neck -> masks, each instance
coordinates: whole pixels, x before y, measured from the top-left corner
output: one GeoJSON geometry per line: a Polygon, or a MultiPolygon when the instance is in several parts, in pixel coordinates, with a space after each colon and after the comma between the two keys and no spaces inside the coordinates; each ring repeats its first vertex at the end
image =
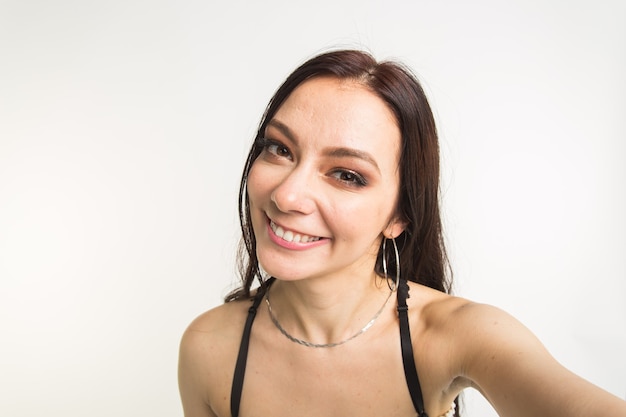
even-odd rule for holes
{"type": "Polygon", "coordinates": [[[377,313],[389,297],[390,291],[386,282],[373,273],[368,277],[348,279],[344,276],[333,279],[329,277],[309,279],[297,281],[277,281],[271,287],[271,308],[275,317],[284,331],[295,338],[304,340],[316,345],[332,344],[349,339],[358,333],[362,333],[363,328],[374,318],[378,317],[377,313]]]}

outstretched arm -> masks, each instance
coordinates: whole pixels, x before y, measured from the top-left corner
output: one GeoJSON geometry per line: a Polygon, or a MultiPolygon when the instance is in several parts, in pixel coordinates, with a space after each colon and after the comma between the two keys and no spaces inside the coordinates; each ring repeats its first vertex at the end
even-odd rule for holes
{"type": "Polygon", "coordinates": [[[555,360],[533,334],[518,321],[506,313],[494,307],[477,304],[469,304],[461,308],[459,315],[466,333],[465,341],[469,340],[462,361],[464,368],[463,373],[494,407],[501,417],[535,417],[539,416],[562,417],[586,416],[626,417],[626,402],[592,384],[568,370],[555,360]]]}

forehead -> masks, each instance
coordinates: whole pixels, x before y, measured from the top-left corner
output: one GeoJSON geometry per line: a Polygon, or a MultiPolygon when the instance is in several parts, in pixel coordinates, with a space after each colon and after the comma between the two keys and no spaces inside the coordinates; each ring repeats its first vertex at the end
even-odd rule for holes
{"type": "Polygon", "coordinates": [[[293,91],[277,111],[273,118],[287,126],[300,139],[309,143],[327,140],[339,146],[348,146],[397,157],[401,139],[396,117],[385,102],[366,86],[354,80],[344,80],[333,77],[316,77],[302,83],[293,91]]]}
{"type": "Polygon", "coordinates": [[[376,117],[371,118],[373,123],[387,122],[398,126],[395,116],[388,106],[371,88],[356,80],[350,79],[342,79],[330,76],[318,76],[305,81],[295,88],[280,107],[277,113],[279,113],[287,107],[296,106],[300,107],[307,106],[309,110],[324,108],[328,110],[340,111],[337,116],[358,118],[358,114],[365,114],[376,117]]]}

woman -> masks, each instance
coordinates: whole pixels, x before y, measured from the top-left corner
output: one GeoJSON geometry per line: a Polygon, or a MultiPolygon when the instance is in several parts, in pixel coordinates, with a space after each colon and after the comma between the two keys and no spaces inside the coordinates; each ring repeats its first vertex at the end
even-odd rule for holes
{"type": "Polygon", "coordinates": [[[626,416],[626,403],[564,369],[526,328],[507,314],[495,308],[451,296],[438,202],[439,161],[437,136],[432,113],[420,85],[407,69],[396,63],[379,63],[362,51],[334,51],[310,59],[290,75],[270,101],[245,166],[240,189],[240,215],[243,237],[241,264],[243,287],[226,297],[226,303],[201,315],[189,326],[180,344],[179,383],[185,416],[251,417],[256,416],[457,416],[456,399],[466,386],[480,390],[501,416],[626,416]],[[260,286],[251,290],[256,279],[260,286]]]}

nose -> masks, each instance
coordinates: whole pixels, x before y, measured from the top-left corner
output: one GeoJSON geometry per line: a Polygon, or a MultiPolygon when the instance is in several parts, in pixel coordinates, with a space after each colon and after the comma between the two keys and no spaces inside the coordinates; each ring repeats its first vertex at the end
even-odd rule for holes
{"type": "Polygon", "coordinates": [[[283,178],[281,182],[277,184],[271,194],[271,200],[279,210],[286,213],[291,212],[306,214],[312,213],[315,209],[315,204],[314,193],[311,186],[310,175],[303,169],[296,168],[283,178]]]}

